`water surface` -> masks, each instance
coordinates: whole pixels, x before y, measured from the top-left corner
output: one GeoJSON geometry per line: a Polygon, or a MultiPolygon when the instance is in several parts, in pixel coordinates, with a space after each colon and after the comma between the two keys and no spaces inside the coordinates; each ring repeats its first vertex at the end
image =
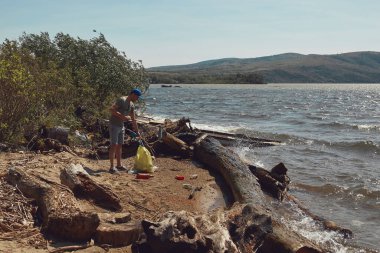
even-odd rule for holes
{"type": "MultiPolygon", "coordinates": [[[[285,145],[266,148],[253,148],[236,144],[235,150],[246,160],[269,169],[281,161],[289,168],[289,175],[292,180],[291,192],[315,213],[353,230],[355,235],[354,244],[375,249],[380,249],[380,84],[270,84],[268,85],[180,85],[181,88],[162,88],[158,85],[152,85],[146,98],[147,108],[146,113],[156,118],[165,118],[178,119],[184,116],[190,118],[193,125],[198,127],[247,134],[245,135],[281,140],[285,145]]],[[[331,237],[310,228],[311,224],[306,217],[302,217],[293,225],[306,230],[302,232],[321,241],[331,237]]],[[[336,252],[356,252],[344,247],[336,246],[336,252]]]]}

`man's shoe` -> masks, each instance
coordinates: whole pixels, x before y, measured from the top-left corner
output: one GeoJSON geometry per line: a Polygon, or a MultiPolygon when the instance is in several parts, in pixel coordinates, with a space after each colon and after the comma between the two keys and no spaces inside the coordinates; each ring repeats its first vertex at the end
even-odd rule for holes
{"type": "Polygon", "coordinates": [[[128,171],[128,169],[126,167],[122,166],[118,166],[115,168],[119,171],[128,171]]]}
{"type": "Polygon", "coordinates": [[[108,171],[112,174],[115,174],[119,173],[118,169],[117,169],[114,167],[113,167],[108,171]]]}

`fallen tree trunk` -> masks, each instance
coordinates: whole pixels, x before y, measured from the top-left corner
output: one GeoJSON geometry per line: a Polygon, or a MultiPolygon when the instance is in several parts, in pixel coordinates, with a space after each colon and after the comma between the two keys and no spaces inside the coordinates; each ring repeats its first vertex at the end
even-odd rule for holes
{"type": "Polygon", "coordinates": [[[264,198],[257,179],[250,171],[247,165],[241,160],[237,154],[224,147],[216,140],[207,136],[206,138],[202,139],[195,145],[194,152],[194,159],[195,159],[221,174],[231,190],[236,201],[243,203],[253,203],[262,205],[264,198]]]}
{"type": "MultiPolygon", "coordinates": [[[[228,229],[232,236],[237,233],[240,234],[238,242],[239,248],[243,252],[252,252],[257,249],[259,253],[274,252],[286,252],[290,253],[305,252],[321,252],[321,250],[311,242],[302,236],[282,225],[280,221],[274,220],[276,216],[272,215],[270,210],[272,209],[269,203],[265,203],[263,194],[257,179],[251,172],[247,165],[242,161],[236,153],[224,147],[216,140],[209,137],[202,139],[195,145],[194,156],[195,159],[207,165],[208,167],[217,171],[221,174],[233,193],[235,200],[241,203],[248,203],[249,205],[241,211],[244,214],[249,213],[253,217],[260,217],[271,220],[269,230],[259,238],[255,237],[253,241],[244,237],[251,230],[255,231],[262,228],[256,226],[249,228],[250,219],[243,219],[244,221],[232,226],[234,229],[228,229]],[[243,232],[238,227],[240,226],[245,227],[243,232]],[[247,223],[248,226],[242,226],[247,223]]],[[[272,172],[278,176],[284,173],[285,169],[279,166],[272,172]]],[[[276,179],[267,177],[268,181],[275,184],[276,179]]],[[[265,176],[270,174],[263,171],[259,171],[265,176]]]]}
{"type": "Polygon", "coordinates": [[[80,164],[71,164],[62,171],[60,177],[62,184],[66,185],[73,191],[76,196],[92,200],[98,205],[107,209],[114,211],[118,211],[122,210],[119,197],[108,188],[99,184],[92,180],[87,172],[83,168],[80,164]]]}
{"type": "Polygon", "coordinates": [[[59,238],[74,241],[84,241],[88,240],[94,235],[99,223],[99,218],[96,213],[84,212],[80,210],[76,203],[76,199],[71,191],[65,187],[52,186],[42,181],[18,168],[10,168],[6,178],[8,182],[15,186],[27,197],[35,199],[42,216],[42,232],[55,236],[59,238]]]}

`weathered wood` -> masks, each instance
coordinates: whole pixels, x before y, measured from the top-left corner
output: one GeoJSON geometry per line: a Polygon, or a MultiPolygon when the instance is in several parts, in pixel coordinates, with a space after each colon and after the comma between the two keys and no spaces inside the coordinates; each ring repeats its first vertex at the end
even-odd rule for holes
{"type": "MultiPolygon", "coordinates": [[[[262,240],[257,238],[253,242],[249,237],[240,241],[239,248],[243,252],[253,252],[260,249],[257,245],[266,245],[259,252],[264,253],[275,252],[279,252],[295,253],[299,250],[305,247],[316,251],[313,252],[322,252],[308,240],[300,235],[281,225],[281,223],[273,219],[278,216],[273,216],[269,210],[272,208],[264,201],[264,197],[261,189],[256,177],[251,172],[247,165],[242,161],[236,153],[224,147],[215,139],[208,137],[195,146],[194,154],[194,158],[220,173],[231,190],[236,201],[249,204],[240,212],[247,215],[249,212],[252,217],[269,217],[272,221],[273,232],[268,232],[261,236],[262,240]],[[272,245],[277,245],[275,248],[271,248],[272,245]],[[283,235],[291,235],[287,238],[283,235]]],[[[232,236],[237,233],[240,233],[240,237],[244,237],[250,231],[257,231],[258,227],[249,227],[250,223],[246,219],[247,227],[242,228],[243,232],[238,229],[234,231],[230,229],[232,236]]],[[[265,177],[274,185],[278,182],[275,178],[265,177]]],[[[259,170],[266,175],[270,175],[270,172],[259,170]]],[[[240,227],[236,224],[231,227],[240,227]]]]}
{"type": "Polygon", "coordinates": [[[91,179],[89,175],[83,168],[80,164],[71,164],[63,170],[62,169],[60,177],[62,184],[67,186],[73,191],[76,196],[92,200],[98,205],[107,209],[114,211],[120,211],[122,208],[120,204],[120,200],[118,196],[110,189],[98,183],[91,179]]]}
{"type": "Polygon", "coordinates": [[[59,187],[42,181],[33,176],[26,173],[21,168],[10,168],[6,178],[8,182],[17,187],[27,197],[35,199],[42,214],[42,231],[59,238],[74,241],[81,241],[88,240],[94,235],[95,231],[99,224],[99,219],[97,213],[85,212],[81,211],[77,205],[76,200],[72,192],[66,189],[66,187],[59,187]]]}
{"type": "Polygon", "coordinates": [[[283,199],[288,189],[289,180],[287,176],[285,175],[279,175],[275,173],[270,172],[262,168],[252,165],[248,165],[248,166],[250,170],[258,179],[258,181],[263,191],[280,200],[284,200],[283,199]]]}
{"type": "Polygon", "coordinates": [[[165,133],[161,141],[173,151],[186,157],[190,156],[191,152],[191,150],[189,146],[183,141],[177,138],[173,135],[169,133],[165,133]]]}
{"type": "Polygon", "coordinates": [[[120,224],[101,223],[96,231],[95,238],[95,243],[99,245],[107,244],[118,247],[119,246],[124,246],[129,245],[136,241],[139,237],[142,231],[141,225],[136,223],[137,222],[132,222],[120,224]]]}
{"type": "Polygon", "coordinates": [[[253,252],[268,253],[321,253],[322,251],[315,245],[304,238],[286,229],[279,224],[273,223],[272,219],[267,210],[250,204],[244,205],[234,205],[230,210],[215,210],[207,214],[198,215],[184,211],[168,212],[162,216],[158,222],[143,220],[142,225],[145,235],[145,237],[136,242],[133,248],[140,253],[157,253],[161,252],[172,253],[179,252],[198,253],[221,252],[234,252],[249,253],[253,252]],[[299,251],[302,249],[310,249],[310,251],[299,251]]]}
{"type": "Polygon", "coordinates": [[[70,252],[79,250],[88,248],[93,246],[92,244],[88,243],[81,245],[73,245],[65,246],[53,249],[54,250],[49,250],[49,253],[57,253],[66,252],[70,251],[70,252]]]}
{"type": "Polygon", "coordinates": [[[243,203],[249,203],[263,204],[264,197],[257,179],[250,171],[248,167],[239,157],[236,153],[224,147],[215,139],[207,137],[194,147],[194,159],[206,165],[211,169],[215,170],[221,174],[231,190],[236,201],[243,203]]]}

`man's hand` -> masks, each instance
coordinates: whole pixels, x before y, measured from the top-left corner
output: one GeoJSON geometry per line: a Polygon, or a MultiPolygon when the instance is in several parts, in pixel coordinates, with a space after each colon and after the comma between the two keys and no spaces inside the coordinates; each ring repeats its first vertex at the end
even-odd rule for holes
{"type": "Polygon", "coordinates": [[[127,121],[128,122],[132,121],[132,118],[129,116],[124,116],[123,119],[123,121],[127,121]]]}

